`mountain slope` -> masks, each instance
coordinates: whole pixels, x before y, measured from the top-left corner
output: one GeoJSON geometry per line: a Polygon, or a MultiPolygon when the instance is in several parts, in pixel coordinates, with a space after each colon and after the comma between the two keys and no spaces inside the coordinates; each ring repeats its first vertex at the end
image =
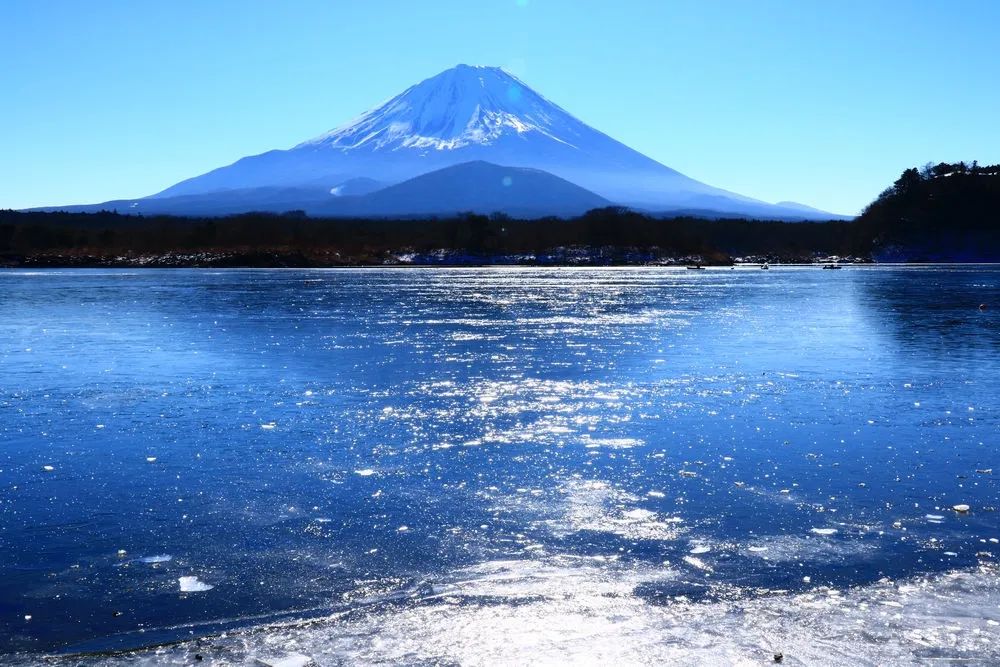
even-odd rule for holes
{"type": "Polygon", "coordinates": [[[155,196],[205,193],[227,189],[268,186],[320,186],[331,180],[365,176],[384,181],[398,181],[454,164],[476,160],[546,170],[622,203],[654,204],[668,193],[732,195],[694,181],[648,158],[588,126],[499,68],[459,66],[422,82],[345,125],[285,151],[269,151],[175,185],[155,196]]]}
{"type": "MultiPolygon", "coordinates": [[[[368,178],[389,185],[453,165],[476,161],[543,170],[616,203],[651,211],[694,210],[764,217],[801,218],[830,218],[829,214],[796,206],[777,206],[705,185],[649,158],[589,126],[500,68],[459,65],[417,84],[348,123],[287,150],[275,150],[249,157],[170,187],[146,200],[196,197],[232,199],[233,191],[261,193],[261,187],[286,192],[290,188],[319,193],[317,197],[337,197],[339,184],[368,178]]],[[[298,208],[311,210],[318,204],[311,198],[298,208]]]]}

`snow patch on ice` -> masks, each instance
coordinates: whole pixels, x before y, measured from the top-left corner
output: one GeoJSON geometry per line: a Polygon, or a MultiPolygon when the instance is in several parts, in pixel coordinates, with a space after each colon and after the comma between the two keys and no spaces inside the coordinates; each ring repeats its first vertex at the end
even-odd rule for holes
{"type": "Polygon", "coordinates": [[[210,590],[214,588],[214,585],[209,584],[200,580],[197,576],[183,576],[178,578],[179,587],[181,592],[202,592],[210,590]]]}

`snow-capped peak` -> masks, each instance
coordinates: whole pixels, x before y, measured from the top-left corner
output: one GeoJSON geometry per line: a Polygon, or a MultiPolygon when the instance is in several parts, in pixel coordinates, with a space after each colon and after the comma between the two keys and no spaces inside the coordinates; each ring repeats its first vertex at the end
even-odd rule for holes
{"type": "MultiPolygon", "coordinates": [[[[298,188],[323,192],[326,197],[358,195],[459,164],[480,161],[511,168],[529,168],[547,172],[613,202],[655,211],[695,210],[770,216],[818,217],[810,211],[777,207],[700,183],[632,149],[584,123],[542,96],[502,68],[459,65],[417,84],[347,124],[288,150],[267,151],[179,183],[155,195],[159,198],[265,188],[279,189],[298,188]]],[[[665,122],[650,130],[664,132],[665,122]]]]}
{"type": "Polygon", "coordinates": [[[360,149],[374,151],[403,149],[450,150],[473,144],[490,145],[502,137],[537,133],[569,146],[585,126],[565,111],[536,93],[515,77],[499,67],[458,65],[409,88],[399,95],[344,125],[300,145],[295,148],[326,146],[346,152],[360,149]]]}

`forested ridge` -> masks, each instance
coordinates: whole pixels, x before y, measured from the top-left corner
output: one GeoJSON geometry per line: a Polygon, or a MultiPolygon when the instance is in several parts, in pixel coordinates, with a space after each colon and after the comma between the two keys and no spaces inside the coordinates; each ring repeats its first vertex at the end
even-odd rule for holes
{"type": "Polygon", "coordinates": [[[977,162],[959,163],[930,164],[905,170],[898,179],[864,210],[854,224],[872,236],[872,254],[877,259],[891,261],[1000,261],[1000,165],[980,166],[977,162]]]}
{"type": "Polygon", "coordinates": [[[735,261],[809,262],[833,255],[865,261],[1000,261],[1000,165],[981,166],[974,162],[909,168],[853,221],[787,222],[734,219],[713,220],[695,217],[661,218],[622,208],[596,209],[574,219],[549,218],[521,220],[498,214],[490,216],[467,214],[437,219],[315,219],[295,210],[281,215],[256,213],[216,218],[123,215],[113,211],[82,213],[0,211],[0,266],[206,265],[219,266],[324,266],[413,263],[588,263],[592,264],[690,262],[725,264],[735,261]]]}

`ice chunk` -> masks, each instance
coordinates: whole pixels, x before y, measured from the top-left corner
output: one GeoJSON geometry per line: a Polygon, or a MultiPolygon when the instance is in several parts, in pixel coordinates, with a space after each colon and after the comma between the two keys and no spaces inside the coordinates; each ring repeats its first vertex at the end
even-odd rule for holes
{"type": "Polygon", "coordinates": [[[699,558],[692,556],[685,556],[682,560],[688,564],[696,568],[706,571],[711,572],[713,568],[699,558]]]}
{"type": "Polygon", "coordinates": [[[172,556],[164,554],[165,555],[157,555],[144,557],[139,559],[139,562],[150,564],[168,562],[172,560],[172,556]]]}
{"type": "Polygon", "coordinates": [[[257,658],[256,662],[263,667],[309,667],[315,664],[309,656],[297,653],[294,653],[283,656],[274,658],[266,659],[257,658]]]}
{"type": "Polygon", "coordinates": [[[818,535],[828,536],[835,534],[839,531],[834,528],[813,528],[809,531],[818,535]]]}
{"type": "Polygon", "coordinates": [[[364,477],[374,475],[374,469],[361,469],[353,471],[358,475],[364,477]]]}
{"type": "Polygon", "coordinates": [[[179,587],[181,592],[202,592],[210,590],[214,588],[213,585],[203,582],[196,576],[183,576],[178,578],[179,587]]]}

